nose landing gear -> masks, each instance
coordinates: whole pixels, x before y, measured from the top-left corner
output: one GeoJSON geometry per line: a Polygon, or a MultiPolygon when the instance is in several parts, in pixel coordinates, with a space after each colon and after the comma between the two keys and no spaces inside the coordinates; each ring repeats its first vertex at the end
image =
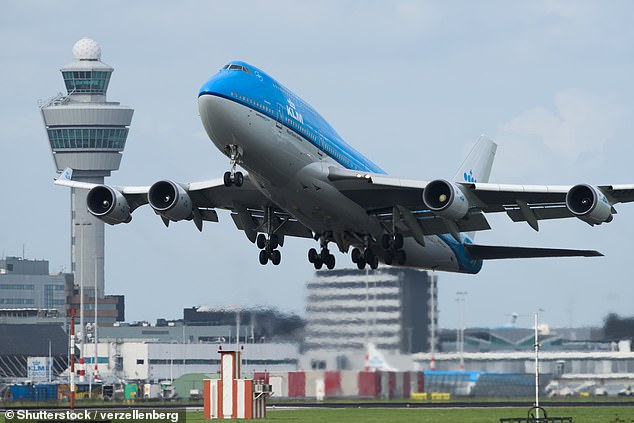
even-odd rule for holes
{"type": "Polygon", "coordinates": [[[242,150],[239,146],[235,145],[230,145],[225,148],[229,151],[231,170],[224,173],[223,182],[226,187],[229,187],[234,184],[238,187],[242,186],[244,181],[244,176],[242,172],[236,170],[237,165],[241,162],[242,154],[242,150]]]}

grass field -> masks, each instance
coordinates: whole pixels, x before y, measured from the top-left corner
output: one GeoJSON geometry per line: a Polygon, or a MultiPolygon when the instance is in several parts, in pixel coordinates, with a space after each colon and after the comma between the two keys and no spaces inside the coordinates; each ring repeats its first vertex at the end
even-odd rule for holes
{"type": "MultiPolygon", "coordinates": [[[[329,422],[344,423],[348,422],[387,423],[415,422],[420,423],[497,423],[501,417],[525,417],[527,409],[521,408],[431,409],[347,409],[274,409],[267,411],[266,421],[275,422],[288,422],[317,423],[329,422]]],[[[546,409],[549,416],[568,416],[573,417],[575,423],[634,423],[634,406],[616,406],[614,407],[559,407],[546,409]]],[[[187,419],[188,423],[205,421],[201,413],[187,413],[187,419]]]]}
{"type": "MultiPolygon", "coordinates": [[[[314,423],[334,422],[339,423],[353,422],[374,423],[399,423],[403,422],[432,423],[498,423],[500,418],[517,417],[526,417],[528,409],[524,408],[501,407],[479,408],[419,408],[415,409],[377,408],[313,408],[297,409],[277,407],[268,409],[266,421],[273,422],[291,422],[314,423]]],[[[629,405],[621,406],[603,406],[595,407],[583,406],[571,407],[567,406],[546,408],[549,417],[573,417],[575,423],[634,423],[634,406],[629,405]]],[[[187,422],[178,423],[197,423],[208,422],[203,417],[203,412],[188,412],[186,416],[187,422]]],[[[139,423],[141,420],[135,420],[131,423],[139,423]]],[[[125,423],[121,419],[115,423],[125,423]]]]}

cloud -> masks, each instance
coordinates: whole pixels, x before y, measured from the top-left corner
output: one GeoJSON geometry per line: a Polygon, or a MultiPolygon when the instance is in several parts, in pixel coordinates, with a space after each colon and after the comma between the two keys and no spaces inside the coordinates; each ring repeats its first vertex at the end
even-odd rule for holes
{"type": "Polygon", "coordinates": [[[542,106],[526,111],[504,124],[500,125],[498,138],[505,139],[513,144],[533,143],[538,142],[540,147],[545,147],[551,154],[555,154],[566,161],[573,162],[586,153],[600,153],[606,144],[615,133],[622,113],[619,107],[607,100],[584,92],[577,89],[568,89],[556,93],[554,101],[555,111],[549,111],[546,107],[542,106]]]}

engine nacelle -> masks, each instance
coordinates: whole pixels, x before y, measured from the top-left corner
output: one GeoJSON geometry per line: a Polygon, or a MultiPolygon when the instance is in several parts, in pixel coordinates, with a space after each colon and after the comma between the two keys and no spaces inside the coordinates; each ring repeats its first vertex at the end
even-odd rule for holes
{"type": "Polygon", "coordinates": [[[584,184],[580,184],[572,187],[566,195],[565,203],[570,212],[580,219],[592,225],[611,222],[613,220],[612,211],[612,206],[604,194],[596,187],[584,184]]]}
{"type": "Polygon", "coordinates": [[[127,223],[131,221],[131,213],[129,205],[122,193],[106,185],[99,185],[91,189],[87,194],[86,203],[88,211],[94,216],[106,223],[113,225],[121,223],[127,223]]]}
{"type": "Polygon", "coordinates": [[[148,201],[150,205],[156,213],[172,221],[178,221],[186,219],[191,219],[193,214],[193,207],[191,199],[185,190],[179,185],[171,181],[165,180],[154,183],[150,188],[148,192],[148,201]]]}
{"type": "Polygon", "coordinates": [[[455,221],[464,217],[467,213],[469,209],[469,203],[459,186],[454,183],[444,180],[435,180],[428,183],[423,192],[423,201],[426,207],[438,215],[455,221]]]}

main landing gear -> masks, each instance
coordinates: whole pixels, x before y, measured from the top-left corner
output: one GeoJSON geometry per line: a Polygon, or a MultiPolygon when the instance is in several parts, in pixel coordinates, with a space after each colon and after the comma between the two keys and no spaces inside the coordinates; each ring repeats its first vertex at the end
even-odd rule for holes
{"type": "Polygon", "coordinates": [[[235,145],[230,145],[226,147],[228,148],[230,155],[230,160],[231,170],[224,173],[223,180],[225,186],[228,187],[235,184],[238,187],[242,186],[244,181],[244,176],[242,172],[236,170],[237,164],[241,161],[242,153],[242,149],[235,145]]]}
{"type": "Polygon", "coordinates": [[[370,247],[365,248],[363,252],[358,248],[355,247],[352,251],[351,254],[352,261],[357,264],[358,269],[364,269],[368,264],[373,271],[378,268],[379,261],[377,256],[375,255],[370,247]]]}
{"type": "Polygon", "coordinates": [[[399,265],[403,265],[406,260],[406,254],[403,249],[404,243],[404,239],[402,234],[397,232],[393,234],[384,234],[381,239],[381,245],[385,252],[384,258],[385,264],[390,265],[396,260],[399,265]]]}
{"type": "Polygon", "coordinates": [[[260,264],[265,265],[267,264],[269,260],[275,265],[279,265],[281,261],[281,252],[277,248],[279,245],[278,237],[276,234],[272,234],[267,237],[263,234],[259,233],[256,239],[256,244],[261,250],[259,254],[259,258],[260,264]]]}
{"type": "Polygon", "coordinates": [[[311,248],[308,252],[308,258],[309,262],[313,264],[316,270],[322,269],[324,263],[328,269],[331,270],[335,267],[335,256],[331,253],[327,247],[328,241],[324,240],[322,237],[320,241],[321,246],[321,250],[319,254],[315,248],[311,248]]]}
{"type": "Polygon", "coordinates": [[[325,264],[328,269],[331,270],[335,267],[335,256],[329,252],[328,248],[323,247],[319,254],[315,248],[311,248],[308,252],[308,258],[309,262],[313,263],[315,269],[319,270],[325,264]]]}

